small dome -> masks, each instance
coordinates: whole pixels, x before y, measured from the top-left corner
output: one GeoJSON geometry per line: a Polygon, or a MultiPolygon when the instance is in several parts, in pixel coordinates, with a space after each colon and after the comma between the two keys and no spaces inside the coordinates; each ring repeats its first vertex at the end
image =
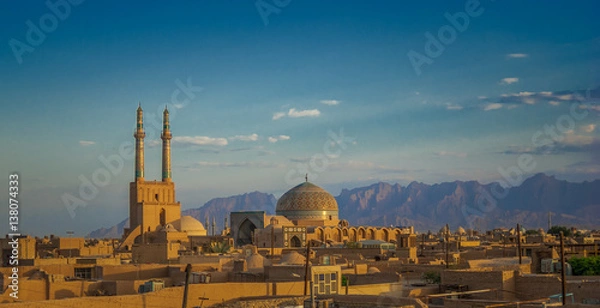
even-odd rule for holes
{"type": "Polygon", "coordinates": [[[460,225],[456,231],[457,234],[460,235],[465,235],[466,233],[465,229],[461,226],[460,225]]]}
{"type": "Polygon", "coordinates": [[[277,203],[276,210],[277,215],[281,215],[291,219],[316,219],[335,220],[337,225],[338,215],[338,204],[333,196],[323,189],[309,182],[305,182],[291,189],[281,196],[277,203]]]}
{"type": "Polygon", "coordinates": [[[369,267],[367,272],[370,274],[379,273],[380,273],[380,270],[378,268],[374,267],[369,267]]]}
{"type": "Polygon", "coordinates": [[[245,258],[246,262],[248,271],[255,272],[264,270],[264,266],[266,266],[270,265],[270,261],[261,255],[257,253],[254,253],[245,258]]]}
{"type": "Polygon", "coordinates": [[[443,226],[439,231],[439,234],[443,234],[442,235],[446,234],[446,232],[450,231],[445,227],[447,226],[443,226]]]}
{"type": "Polygon", "coordinates": [[[302,255],[295,251],[291,251],[291,252],[286,254],[282,256],[281,260],[281,264],[284,265],[305,265],[306,262],[306,258],[302,255]]]}
{"type": "Polygon", "coordinates": [[[187,232],[188,235],[206,235],[206,230],[201,222],[190,216],[182,216],[181,218],[173,222],[173,226],[177,229],[182,232],[187,232]]]}
{"type": "Polygon", "coordinates": [[[165,232],[176,232],[177,230],[173,225],[168,223],[169,224],[167,224],[162,227],[161,227],[160,231],[165,232]]]}

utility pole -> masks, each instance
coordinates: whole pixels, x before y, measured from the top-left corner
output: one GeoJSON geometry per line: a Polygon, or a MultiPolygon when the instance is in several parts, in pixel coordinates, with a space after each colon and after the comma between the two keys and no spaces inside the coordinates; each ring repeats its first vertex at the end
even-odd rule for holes
{"type": "Polygon", "coordinates": [[[449,226],[450,225],[446,224],[445,229],[445,258],[446,268],[450,267],[449,266],[449,226]]]}
{"type": "Polygon", "coordinates": [[[560,231],[560,245],[561,265],[561,270],[562,290],[562,305],[565,306],[566,304],[566,287],[565,266],[564,245],[564,238],[563,233],[564,232],[560,231]]]}
{"type": "Polygon", "coordinates": [[[184,293],[183,295],[182,308],[187,308],[187,304],[188,292],[189,284],[191,269],[192,268],[191,264],[187,264],[185,271],[186,272],[185,279],[184,293]]]}
{"type": "Polygon", "coordinates": [[[308,295],[307,294],[307,291],[309,275],[309,271],[308,266],[309,266],[310,250],[310,246],[309,244],[310,242],[307,237],[305,237],[306,239],[306,255],[305,270],[304,289],[304,296],[308,295]]]}
{"type": "Polygon", "coordinates": [[[271,258],[273,258],[274,252],[274,227],[275,226],[271,225],[270,243],[271,248],[270,251],[271,258]]]}
{"type": "Polygon", "coordinates": [[[522,258],[521,243],[521,239],[520,226],[521,225],[517,224],[517,245],[518,253],[519,263],[521,266],[522,262],[522,258]]]}

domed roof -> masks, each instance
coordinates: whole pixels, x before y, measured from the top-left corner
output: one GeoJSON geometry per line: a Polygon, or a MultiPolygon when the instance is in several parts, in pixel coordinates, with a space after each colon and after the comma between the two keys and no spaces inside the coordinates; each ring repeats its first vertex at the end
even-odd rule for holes
{"type": "Polygon", "coordinates": [[[186,232],[190,235],[206,235],[206,230],[202,224],[202,223],[197,220],[191,216],[182,216],[181,218],[173,222],[173,226],[177,229],[182,232],[186,232]]]}
{"type": "Polygon", "coordinates": [[[276,210],[277,215],[283,215],[290,219],[314,218],[325,219],[329,216],[334,216],[337,221],[338,209],[337,202],[333,196],[323,189],[307,181],[291,189],[281,196],[277,203],[276,210]]]}
{"type": "Polygon", "coordinates": [[[305,256],[304,256],[299,253],[295,251],[292,251],[282,256],[280,264],[283,265],[305,265],[306,261],[306,260],[305,256]]]}
{"type": "Polygon", "coordinates": [[[245,258],[246,262],[248,271],[261,271],[265,268],[263,267],[266,266],[271,265],[271,262],[258,253],[254,253],[245,258]]]}
{"type": "Polygon", "coordinates": [[[168,223],[168,224],[164,225],[166,226],[161,227],[159,231],[166,232],[174,232],[178,230],[173,226],[174,225],[168,223]]]}

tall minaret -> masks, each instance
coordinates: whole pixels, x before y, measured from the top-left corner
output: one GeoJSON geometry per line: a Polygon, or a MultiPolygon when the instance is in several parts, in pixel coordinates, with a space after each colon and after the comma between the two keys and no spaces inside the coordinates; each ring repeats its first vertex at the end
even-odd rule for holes
{"type": "Polygon", "coordinates": [[[137,127],[134,136],[136,140],[135,157],[136,162],[135,165],[135,181],[144,181],[144,142],[145,134],[143,126],[143,111],[139,103],[137,110],[137,127]]]}
{"type": "Polygon", "coordinates": [[[171,154],[170,141],[172,137],[170,130],[169,119],[169,113],[167,108],[165,105],[165,109],[163,113],[163,131],[161,137],[163,141],[162,148],[162,182],[170,182],[172,177],[171,172],[171,154]]]}

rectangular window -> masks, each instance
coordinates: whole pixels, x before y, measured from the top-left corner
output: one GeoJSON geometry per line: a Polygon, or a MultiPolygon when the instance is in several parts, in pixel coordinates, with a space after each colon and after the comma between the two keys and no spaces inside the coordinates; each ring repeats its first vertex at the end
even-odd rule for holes
{"type": "Polygon", "coordinates": [[[76,278],[87,279],[91,279],[92,273],[92,268],[75,268],[74,270],[74,274],[76,278]]]}

